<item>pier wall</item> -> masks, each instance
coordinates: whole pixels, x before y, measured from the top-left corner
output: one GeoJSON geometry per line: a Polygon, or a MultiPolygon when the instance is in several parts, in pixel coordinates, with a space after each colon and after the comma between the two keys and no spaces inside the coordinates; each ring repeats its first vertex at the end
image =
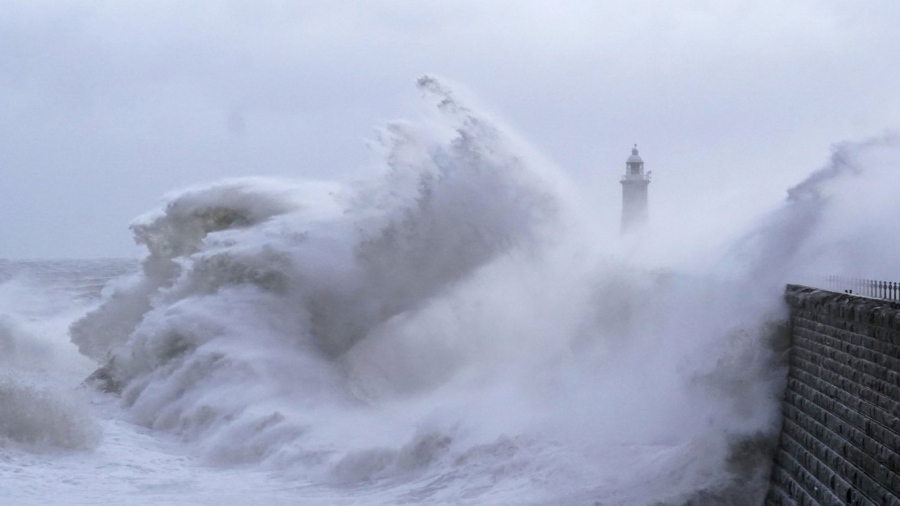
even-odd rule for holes
{"type": "Polygon", "coordinates": [[[900,303],[822,290],[790,284],[785,295],[790,308],[791,342],[789,375],[783,405],[783,423],[765,505],[807,505],[824,506],[863,505],[900,506],[900,303]]]}

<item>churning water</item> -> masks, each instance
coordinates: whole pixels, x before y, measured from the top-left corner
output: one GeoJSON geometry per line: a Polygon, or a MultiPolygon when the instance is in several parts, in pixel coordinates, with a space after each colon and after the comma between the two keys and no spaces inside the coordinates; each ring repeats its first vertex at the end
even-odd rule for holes
{"type": "Polygon", "coordinates": [[[147,252],[142,261],[0,262],[0,501],[4,504],[553,504],[558,505],[759,504],[764,492],[783,383],[783,284],[826,274],[884,275],[899,266],[889,253],[898,241],[887,224],[898,215],[895,138],[838,146],[828,166],[791,190],[789,199],[730,244],[684,245],[677,234],[649,228],[644,237],[614,239],[593,228],[585,198],[566,179],[488,117],[468,107],[436,79],[425,77],[418,84],[433,111],[417,121],[388,124],[374,143],[386,160],[381,174],[358,184],[250,179],[224,181],[169,194],[161,208],[135,220],[131,230],[147,252]],[[678,247],[696,250],[692,265],[670,265],[659,252],[678,247]]]}

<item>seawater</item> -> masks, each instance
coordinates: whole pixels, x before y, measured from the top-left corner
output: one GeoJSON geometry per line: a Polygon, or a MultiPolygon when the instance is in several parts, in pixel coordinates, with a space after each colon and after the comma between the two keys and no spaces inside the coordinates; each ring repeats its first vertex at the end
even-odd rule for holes
{"type": "Polygon", "coordinates": [[[415,120],[385,125],[373,145],[385,160],[371,178],[354,184],[252,178],[222,181],[169,193],[160,208],[136,219],[130,228],[147,253],[139,260],[0,262],[0,500],[5,504],[564,504],[606,505],[759,504],[764,493],[784,380],[784,284],[831,274],[879,276],[898,268],[890,240],[868,219],[875,210],[889,217],[900,215],[893,199],[859,201],[861,193],[882,198],[896,193],[897,142],[892,136],[837,146],[833,160],[791,190],[785,203],[729,238],[685,245],[677,232],[649,228],[643,235],[619,238],[595,229],[588,196],[491,117],[467,106],[450,88],[427,76],[418,82],[429,112],[415,120]],[[691,251],[692,262],[671,262],[675,249],[691,251]]]}

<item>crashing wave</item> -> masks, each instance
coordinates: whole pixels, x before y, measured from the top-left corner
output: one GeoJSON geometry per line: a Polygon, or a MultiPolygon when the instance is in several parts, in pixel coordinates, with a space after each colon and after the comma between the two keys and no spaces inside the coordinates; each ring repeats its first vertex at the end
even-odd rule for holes
{"type": "MultiPolygon", "coordinates": [[[[499,494],[507,503],[586,502],[598,497],[629,504],[675,504],[759,496],[764,487],[767,458],[778,423],[779,392],[784,382],[781,290],[790,277],[834,271],[832,260],[853,250],[835,238],[847,229],[829,226],[854,192],[853,180],[871,173],[836,169],[795,187],[792,198],[719,259],[702,250],[702,269],[646,272],[600,251],[571,210],[584,207],[566,183],[488,117],[466,106],[446,84],[427,76],[417,83],[434,112],[421,122],[394,122],[381,130],[375,143],[386,161],[378,178],[352,185],[249,179],[233,180],[170,194],[161,209],[132,224],[136,240],[148,249],[139,275],[112,286],[101,306],[70,327],[72,339],[83,353],[103,363],[92,381],[119,393],[134,419],[145,426],[177,433],[215,464],[253,463],[336,487],[375,482],[396,485],[398,495],[417,502],[474,502],[482,494],[499,494]]],[[[846,146],[839,162],[872,148],[846,146]]],[[[660,252],[676,244],[670,236],[650,245],[660,252]]]]}

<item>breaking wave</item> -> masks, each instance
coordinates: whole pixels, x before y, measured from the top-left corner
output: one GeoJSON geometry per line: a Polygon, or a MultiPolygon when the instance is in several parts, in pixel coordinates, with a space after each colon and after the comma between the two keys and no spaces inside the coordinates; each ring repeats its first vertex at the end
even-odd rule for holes
{"type": "MultiPolygon", "coordinates": [[[[139,275],[116,282],[99,307],[71,326],[71,338],[83,353],[104,364],[90,379],[103,390],[119,392],[134,421],[179,435],[214,465],[252,464],[341,490],[366,485],[392,501],[467,503],[678,504],[731,497],[758,503],[764,490],[784,374],[783,284],[793,276],[842,272],[833,255],[850,253],[833,242],[837,230],[821,225],[842,212],[836,178],[849,177],[841,167],[795,187],[791,199],[720,257],[705,245],[697,250],[709,260],[702,269],[660,264],[651,269],[635,267],[641,244],[599,245],[583,216],[590,206],[567,181],[489,117],[465,106],[454,92],[430,76],[417,82],[433,112],[420,121],[393,123],[382,129],[375,144],[386,160],[378,178],[353,185],[255,179],[231,180],[170,194],[161,209],[137,219],[132,226],[136,240],[148,249],[139,275]],[[826,244],[831,252],[806,259],[826,244]]],[[[653,247],[664,250],[676,237],[659,236],[653,247]]],[[[839,153],[866,150],[847,145],[839,153]]]]}

